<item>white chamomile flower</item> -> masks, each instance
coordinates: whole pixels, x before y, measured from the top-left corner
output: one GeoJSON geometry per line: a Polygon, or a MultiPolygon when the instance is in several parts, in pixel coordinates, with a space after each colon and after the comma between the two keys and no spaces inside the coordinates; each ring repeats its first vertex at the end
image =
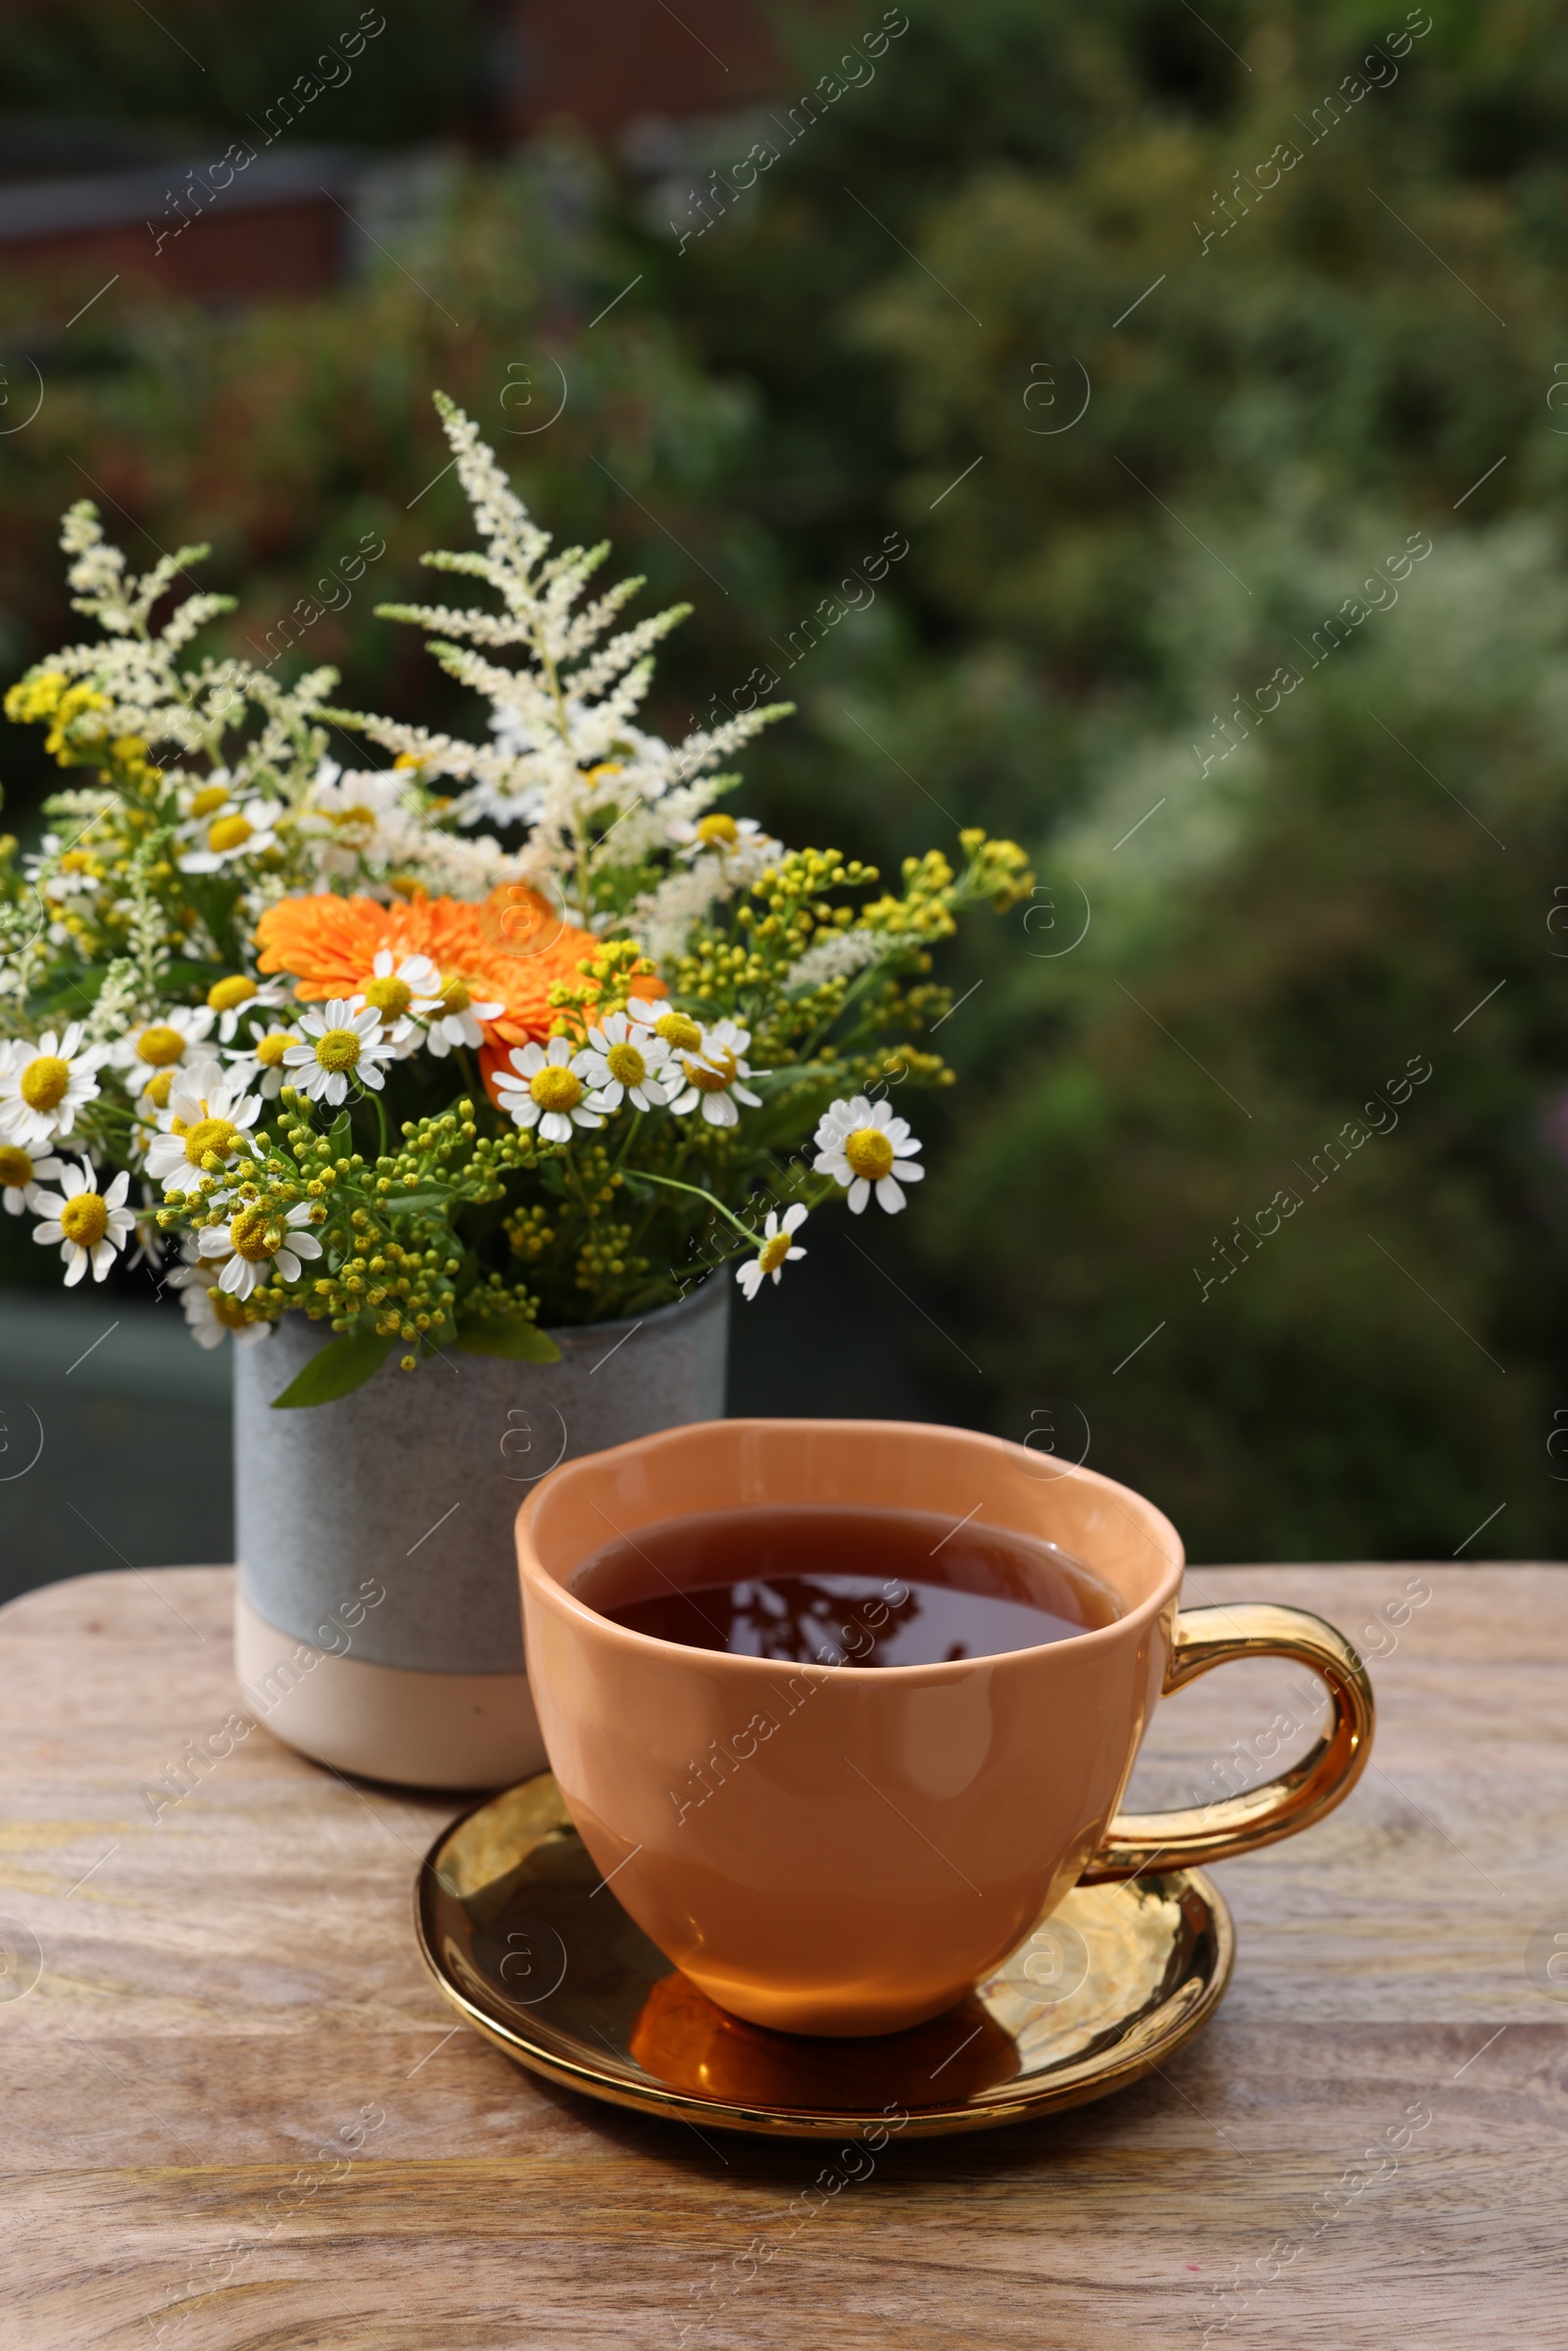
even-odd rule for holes
{"type": "Polygon", "coordinates": [[[382,1064],[396,1056],[385,1036],[379,1014],[359,996],[347,1000],[336,999],[305,1012],[300,1019],[301,1039],[284,1051],[285,1080],[305,1096],[335,1106],[344,1101],[351,1079],[379,1091],[386,1083],[382,1064]]]}
{"type": "Polygon", "coordinates": [[[35,1158],[20,1146],[5,1144],[0,1146],[0,1200],[7,1213],[15,1215],[32,1207],[38,1180],[52,1181],[63,1175],[65,1163],[56,1156],[35,1158]]]}
{"type": "Polygon", "coordinates": [[[665,1104],[673,1088],[662,1082],[672,1050],[651,1025],[620,1010],[605,1015],[589,1032],[588,1073],[595,1090],[590,1106],[608,1111],[615,1110],[627,1097],[640,1112],[665,1104]]]}
{"type": "Polygon", "coordinates": [[[272,1326],[269,1321],[248,1321],[241,1301],[220,1289],[213,1261],[201,1261],[196,1235],[188,1233],[183,1238],[181,1263],[168,1276],[168,1286],[178,1292],[189,1334],[204,1350],[219,1347],[230,1335],[238,1346],[251,1345],[270,1336],[272,1326]]]}
{"type": "Polygon", "coordinates": [[[760,848],[766,840],[758,821],[748,817],[737,818],[722,810],[713,810],[694,821],[683,818],[671,819],[667,828],[670,840],[683,846],[679,854],[689,862],[708,851],[729,856],[750,848],[760,848]]]}
{"type": "Polygon", "coordinates": [[[379,1015],[393,1058],[402,1060],[417,1051],[422,1039],[417,1018],[410,1016],[439,998],[440,974],[438,966],[425,955],[414,955],[397,960],[390,950],[382,949],[373,957],[370,977],[362,984],[359,995],[379,1015]]]}
{"type": "Polygon", "coordinates": [[[570,1143],[574,1127],[597,1128],[605,1123],[602,1114],[587,1102],[590,1054],[585,1049],[574,1053],[568,1039],[556,1036],[545,1050],[536,1043],[510,1052],[511,1069],[499,1069],[493,1081],[502,1105],[520,1129],[537,1127],[543,1141],[570,1143]]]}
{"type": "Polygon", "coordinates": [[[126,1087],[138,1097],[137,1106],[143,1115],[166,1109],[176,1069],[207,1056],[201,1051],[218,1017],[210,1005],[192,1006],[176,1005],[161,1010],[156,1019],[135,1026],[116,1043],[109,1053],[113,1063],[126,1072],[126,1087]]]}
{"type": "Polygon", "coordinates": [[[441,982],[436,1002],[416,1004],[416,1016],[426,1022],[425,1039],[430,1053],[443,1059],[457,1045],[476,1049],[485,1042],[481,1022],[497,1018],[507,1008],[500,1001],[475,1001],[463,980],[455,975],[441,982]]]}
{"type": "Polygon", "coordinates": [[[261,1201],[240,1206],[227,1223],[204,1228],[198,1241],[199,1258],[209,1267],[220,1263],[218,1286],[223,1296],[244,1300],[261,1282],[276,1279],[291,1283],[300,1279],[302,1261],[320,1257],[322,1245],[308,1228],[314,1217],[313,1203],[303,1200],[286,1208],[261,1201]]]}
{"type": "Polygon", "coordinates": [[[207,1350],[221,1345],[226,1337],[232,1336],[237,1346],[246,1346],[270,1336],[272,1325],[266,1321],[250,1321],[244,1315],[242,1303],[204,1277],[180,1286],[180,1298],[190,1336],[207,1350]]]}
{"type": "Polygon", "coordinates": [[[276,846],[275,824],[285,811],[281,802],[260,798],[242,802],[232,801],[225,789],[217,811],[201,807],[219,787],[215,785],[197,796],[192,812],[196,819],[195,837],[200,845],[182,854],[178,859],[179,870],[194,874],[217,872],[240,857],[253,857],[276,846]]]}
{"type": "Polygon", "coordinates": [[[686,1114],[700,1103],[705,1121],[723,1128],[737,1124],[739,1115],[737,1102],[760,1107],[760,1100],[738,1081],[754,1074],[743,1056],[750,1042],[750,1032],[727,1018],[701,1030],[701,1043],[696,1053],[680,1053],[680,1065],[687,1083],[668,1105],[678,1114],[686,1114]]]}
{"type": "Polygon", "coordinates": [[[267,1100],[275,1099],[287,1074],[283,1065],[286,1050],[300,1042],[297,1032],[291,1029],[270,1027],[264,1020],[250,1022],[251,1044],[225,1048],[225,1057],[231,1062],[233,1077],[247,1090],[254,1088],[267,1100]]]}
{"type": "Polygon", "coordinates": [[[925,1170],[907,1155],[922,1149],[904,1118],[897,1116],[885,1101],[873,1104],[864,1095],[832,1102],[816,1128],[814,1168],[848,1189],[848,1204],[852,1212],[861,1214],[874,1189],[878,1202],[889,1214],[901,1211],[906,1203],[901,1184],[922,1180],[925,1170]]]}
{"type": "Polygon", "coordinates": [[[667,1001],[633,998],[627,1004],[627,1016],[634,1024],[651,1030],[675,1053],[700,1050],[702,1036],[701,1025],[688,1015],[674,1010],[667,1001]]]}
{"type": "Polygon", "coordinates": [[[144,1163],[149,1177],[164,1184],[166,1192],[197,1188],[207,1156],[215,1153],[220,1161],[228,1162],[243,1149],[246,1132],[255,1125],[262,1109],[262,1097],[246,1093],[242,1074],[210,1061],[178,1074],[160,1121],[162,1131],[149,1143],[144,1163]]]}
{"type": "Polygon", "coordinates": [[[34,1044],[13,1039],[0,1050],[0,1139],[31,1151],[70,1137],[78,1111],[99,1094],[96,1072],[108,1056],[105,1047],[82,1048],[82,1023],[72,1023],[62,1035],[48,1030],[34,1044]]]}
{"type": "Polygon", "coordinates": [[[803,1204],[796,1203],[786,1211],[781,1224],[776,1210],[768,1211],[759,1254],[738,1267],[736,1278],[748,1300],[754,1300],[764,1278],[770,1274],[775,1287],[780,1282],[782,1266],[787,1262],[802,1259],[807,1253],[802,1248],[792,1246],[792,1238],[804,1224],[808,1212],[803,1204]]]}
{"type": "Polygon", "coordinates": [[[233,1040],[241,1015],[273,1008],[286,1002],[290,993],[285,981],[260,982],[247,974],[233,974],[213,984],[208,993],[207,1005],[217,1018],[219,1042],[225,1046],[233,1040]]]}
{"type": "Polygon", "coordinates": [[[122,1169],[104,1194],[98,1193],[96,1172],[88,1158],[65,1167],[58,1194],[36,1191],[29,1205],[45,1219],[34,1228],[33,1240],[41,1246],[60,1245],[60,1253],[67,1266],[64,1286],[73,1287],[82,1279],[90,1265],[95,1282],[102,1282],[135,1221],[122,1204],[129,1187],[129,1174],[122,1169]]]}
{"type": "Polygon", "coordinates": [[[150,1269],[162,1270],[170,1242],[157,1223],[158,1204],[150,1185],[143,1183],[141,1187],[141,1204],[133,1213],[132,1237],[136,1247],[124,1259],[124,1271],[133,1271],[145,1263],[150,1269]]]}
{"type": "Polygon", "coordinates": [[[23,863],[25,876],[51,901],[60,902],[74,896],[92,894],[99,885],[102,870],[92,851],[65,845],[57,834],[47,832],[42,836],[40,852],[24,856],[23,863]]]}

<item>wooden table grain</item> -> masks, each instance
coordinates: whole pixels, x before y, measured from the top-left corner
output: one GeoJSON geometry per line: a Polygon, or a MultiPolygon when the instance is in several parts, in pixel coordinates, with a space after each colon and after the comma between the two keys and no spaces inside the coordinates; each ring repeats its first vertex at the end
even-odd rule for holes
{"type": "MultiPolygon", "coordinates": [[[[1163,2071],[1110,2101],[983,2137],[888,2145],[868,2176],[827,2197],[807,2227],[784,2217],[823,2164],[820,2147],[708,2135],[599,2107],[536,2082],[452,2020],[416,1957],[409,1899],[416,1864],[456,1804],[336,1778],[252,1728],[171,1802],[170,1767],[235,1715],[226,1569],[97,1575],[32,1592],[0,1614],[5,1797],[0,1825],[0,2343],[20,2351],[161,2344],[172,2351],[508,2351],[617,2345],[708,2351],[923,2351],[1229,2345],[1271,2351],[1558,2346],[1568,2339],[1562,2246],[1568,2150],[1568,1991],[1546,1970],[1568,1941],[1568,1575],[1558,1566],[1370,1566],[1196,1569],[1188,1599],[1285,1598],[1331,1616],[1371,1653],[1381,1718],[1373,1763],[1348,1804],[1314,1834],[1216,1871],[1240,1930],[1236,1979],[1217,2019],[1163,2071]]],[[[1236,1666],[1165,1704],[1139,1767],[1139,1801],[1186,1800],[1267,1774],[1275,1748],[1304,1743],[1309,1710],[1287,1669],[1236,1666]]]]}

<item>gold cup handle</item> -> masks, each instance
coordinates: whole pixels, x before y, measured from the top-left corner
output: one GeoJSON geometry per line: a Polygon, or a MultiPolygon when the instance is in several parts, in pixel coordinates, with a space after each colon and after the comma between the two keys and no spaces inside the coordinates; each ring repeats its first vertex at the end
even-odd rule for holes
{"type": "Polygon", "coordinates": [[[1154,1869],[1172,1870],[1226,1859],[1260,1848],[1311,1826],[1345,1800],[1370,1754],[1375,1713],[1371,1685],[1363,1663],[1348,1641],[1326,1621],[1297,1608],[1266,1603],[1203,1607],[1178,1615],[1164,1691],[1167,1695],[1234,1658],[1275,1656],[1305,1663],[1326,1685],[1334,1709],[1333,1725],[1308,1753],[1277,1777],[1237,1795],[1199,1808],[1115,1816],[1080,1883],[1122,1881],[1154,1869]]]}

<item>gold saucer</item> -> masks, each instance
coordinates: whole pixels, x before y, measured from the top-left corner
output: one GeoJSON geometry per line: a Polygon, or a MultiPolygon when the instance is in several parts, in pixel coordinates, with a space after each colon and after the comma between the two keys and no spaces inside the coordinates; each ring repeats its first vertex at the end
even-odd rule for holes
{"type": "Polygon", "coordinates": [[[419,1872],[414,1906],[421,1956],[458,2014],[517,2062],[563,2086],[655,2116],[776,2135],[817,2137],[867,2130],[915,2137],[994,2127],[1087,2102],[1128,2085],[1179,2048],[1216,2009],[1230,1978],[1236,1942],[1229,1913],[1217,1890],[1196,1869],[1079,1888],[958,2005],[914,2031],[864,2039],[809,2038],[770,2031],[729,2016],[680,1974],[620,1908],[582,1845],[551,1775],[542,1773],[472,1809],[438,1837],[419,1872]]]}

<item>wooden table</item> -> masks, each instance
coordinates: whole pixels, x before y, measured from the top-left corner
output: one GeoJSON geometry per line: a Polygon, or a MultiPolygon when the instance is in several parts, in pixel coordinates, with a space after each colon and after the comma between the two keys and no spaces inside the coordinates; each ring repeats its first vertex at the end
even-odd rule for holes
{"type": "MultiPolygon", "coordinates": [[[[1221,2014],[1165,2071],[1111,2101],[984,2137],[899,2144],[761,2268],[747,2250],[816,2173],[821,2151],[647,2122],[547,2088],[453,2022],[416,1956],[409,1907],[415,1866],[455,1804],[349,1783],[305,1763],[257,1728],[158,1819],[142,1790],[241,1704],[230,1678],[228,1570],[96,1575],[30,1592],[0,1615],[0,1712],[7,1761],[0,1893],[14,1956],[1,1980],[0,2344],[22,2351],[161,2343],[175,2351],[431,2351],[606,2345],[689,2346],[913,2351],[1209,2344],[1534,2351],[1568,2342],[1562,2244],[1568,2150],[1568,2002],[1546,1979],[1550,1932],[1568,1933],[1568,1577],[1560,1567],[1199,1569],[1188,1598],[1280,1597],[1319,1609],[1374,1649],[1381,1717],[1374,1762],[1350,1802],[1318,1832],[1216,1872],[1238,1919],[1241,1957],[1221,2014]]],[[[1273,1717],[1305,1718],[1273,1666],[1231,1667],[1163,1707],[1134,1792],[1144,1801],[1187,1800],[1226,1752],[1257,1758],[1273,1717]]]]}

